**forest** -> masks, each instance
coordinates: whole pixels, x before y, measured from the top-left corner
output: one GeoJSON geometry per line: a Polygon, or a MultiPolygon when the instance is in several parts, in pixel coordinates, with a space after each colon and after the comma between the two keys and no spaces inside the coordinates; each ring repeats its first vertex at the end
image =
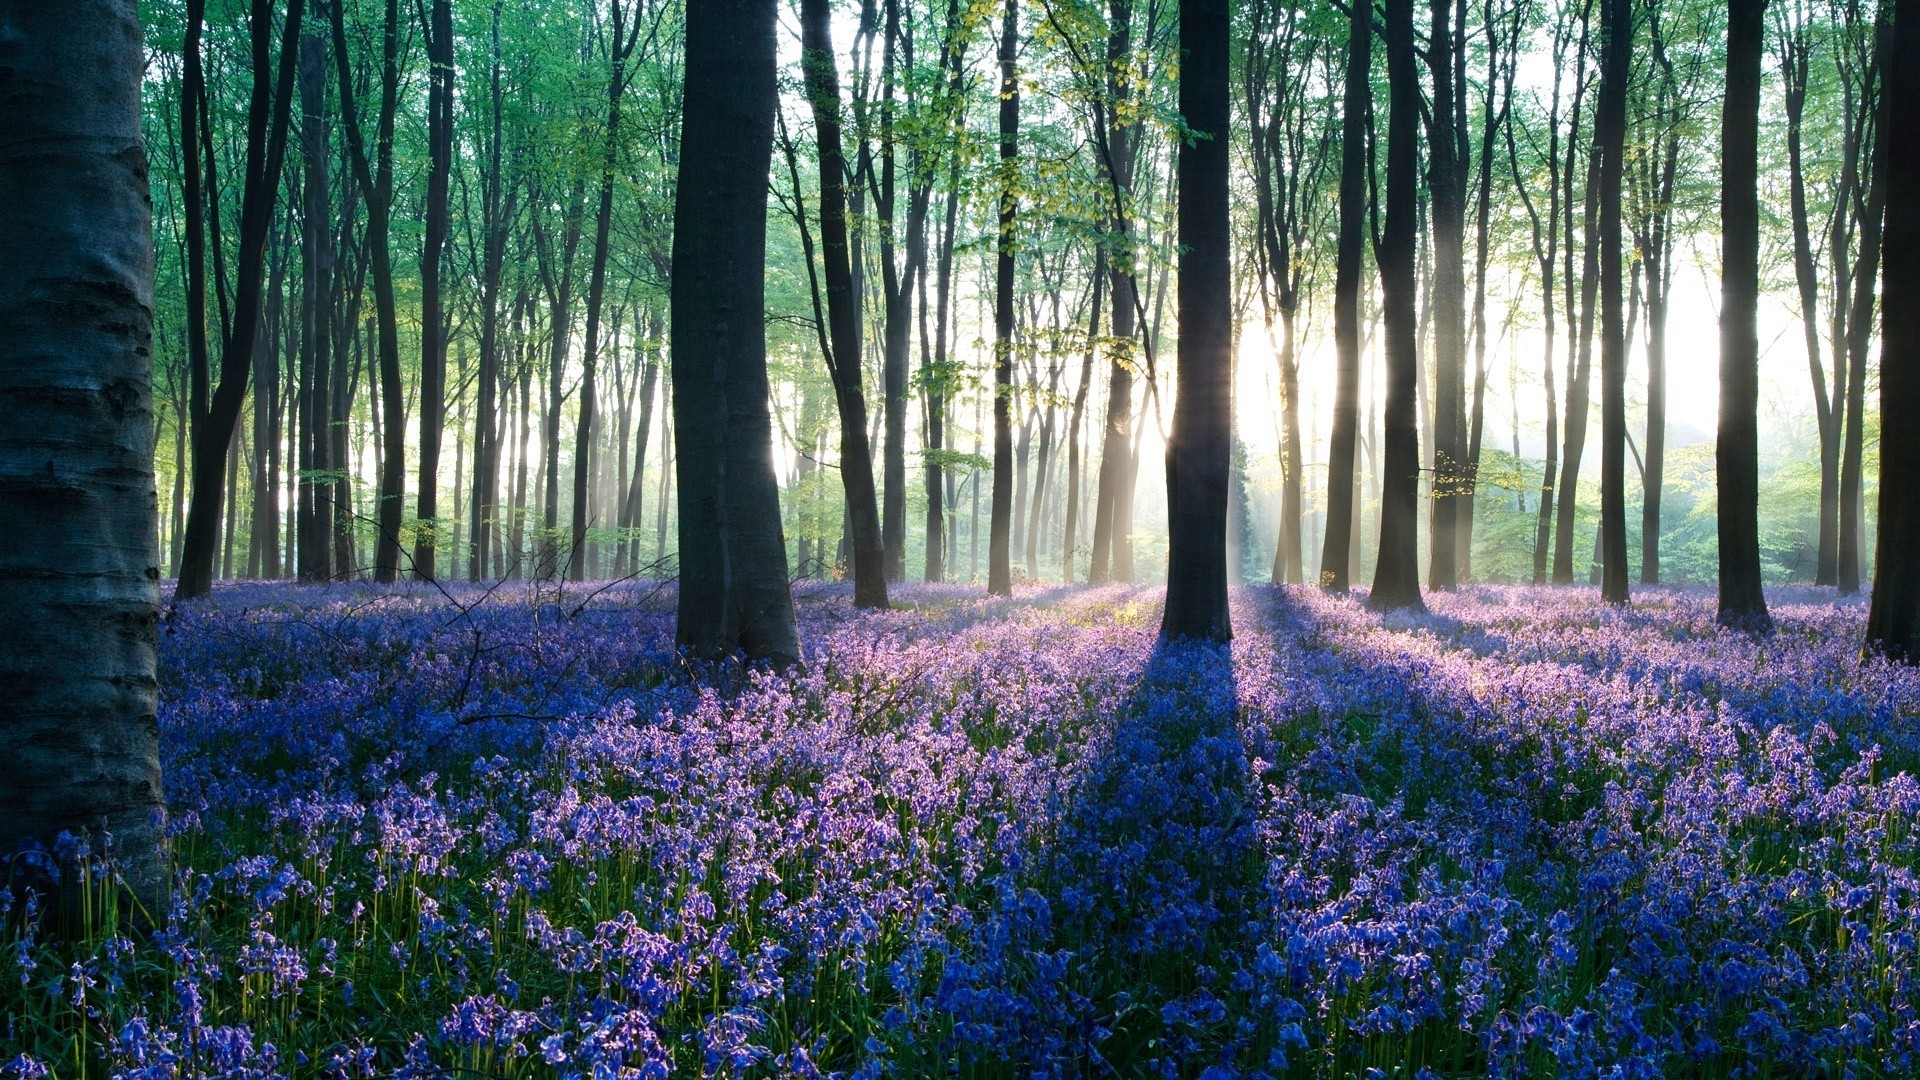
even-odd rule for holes
{"type": "Polygon", "coordinates": [[[0,1077],[1001,1077],[1904,1076],[1920,1071],[1920,541],[1920,309],[1920,0],[64,0],[0,0],[0,421],[0,981],[0,1077]]]}

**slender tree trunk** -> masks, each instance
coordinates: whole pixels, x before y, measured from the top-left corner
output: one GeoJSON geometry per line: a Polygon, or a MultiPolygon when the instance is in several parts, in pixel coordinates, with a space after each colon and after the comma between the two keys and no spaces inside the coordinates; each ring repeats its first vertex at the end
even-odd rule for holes
{"type": "Polygon", "coordinates": [[[446,408],[446,348],[441,279],[442,262],[446,253],[449,228],[448,200],[452,158],[454,94],[453,32],[450,0],[432,0],[429,9],[426,43],[428,66],[427,136],[429,153],[424,244],[421,259],[420,459],[412,573],[415,577],[430,580],[436,576],[436,548],[438,544],[438,471],[446,408]]]}
{"type": "Polygon", "coordinates": [[[1759,207],[1757,191],[1758,118],[1766,0],[1729,0],[1726,89],[1723,108],[1721,151],[1722,175],[1721,210],[1723,264],[1721,313],[1720,410],[1716,455],[1718,509],[1720,624],[1762,634],[1772,628],[1763,593],[1757,515],[1758,488],[1757,465],[1758,347],[1756,317],[1759,282],[1759,207]]]}
{"type": "Polygon", "coordinates": [[[1338,236],[1334,306],[1334,333],[1337,357],[1335,395],[1330,447],[1326,526],[1321,559],[1320,584],[1339,595],[1347,592],[1355,567],[1351,558],[1355,529],[1356,448],[1359,419],[1359,388],[1361,360],[1359,311],[1369,195],[1367,148],[1371,117],[1371,5],[1351,4],[1343,113],[1338,236]]]}
{"type": "Polygon", "coordinates": [[[1464,261],[1464,193],[1461,182],[1460,137],[1455,64],[1462,60],[1450,17],[1455,0],[1431,0],[1432,26],[1428,55],[1433,81],[1432,116],[1429,144],[1429,185],[1432,203],[1433,246],[1432,305],[1434,316],[1434,394],[1432,508],[1429,583],[1435,589],[1452,589],[1458,581],[1458,537],[1466,455],[1464,261]]]}
{"type": "Polygon", "coordinates": [[[476,387],[474,470],[471,486],[469,580],[477,582],[488,576],[496,528],[500,462],[500,428],[496,402],[503,375],[500,354],[500,295],[507,235],[514,199],[503,194],[504,124],[501,25],[503,0],[493,0],[489,28],[488,134],[485,171],[482,177],[483,246],[480,291],[481,336],[476,387]]]}
{"type": "Polygon", "coordinates": [[[1373,610],[1424,609],[1418,573],[1417,500],[1420,458],[1416,425],[1416,237],[1418,88],[1414,54],[1412,0],[1387,0],[1386,29],[1390,106],[1387,148],[1387,207],[1385,228],[1378,251],[1383,290],[1387,368],[1380,542],[1374,581],[1368,604],[1373,610]]]}
{"type": "Polygon", "coordinates": [[[1081,434],[1086,403],[1094,374],[1094,360],[1098,352],[1108,262],[1105,248],[1096,251],[1093,289],[1087,341],[1081,370],[1069,418],[1067,434],[1068,458],[1062,552],[1062,581],[1067,584],[1075,583],[1074,558],[1077,544],[1082,481],[1082,449],[1081,434]]]}
{"type": "Polygon", "coordinates": [[[830,331],[826,358],[834,385],[841,430],[841,473],[849,517],[856,607],[883,608],[888,604],[882,536],[877,503],[862,374],[859,295],[850,254],[845,183],[847,173],[840,128],[841,95],[831,36],[829,0],[802,0],[803,71],[814,114],[819,153],[821,191],[820,220],[822,256],[830,331]]]}
{"type": "Polygon", "coordinates": [[[1607,603],[1626,604],[1629,597],[1624,487],[1626,450],[1625,381],[1628,332],[1622,311],[1625,262],[1623,253],[1622,200],[1627,98],[1633,30],[1632,0],[1604,0],[1605,41],[1595,123],[1597,148],[1599,152],[1602,339],[1602,516],[1600,539],[1603,563],[1602,596],[1607,603]]]}
{"type": "Polygon", "coordinates": [[[697,657],[738,653],[779,665],[799,662],[801,651],[789,586],[774,467],[764,325],[766,191],[777,97],[774,0],[705,0],[687,7],[681,162],[675,203],[672,297],[672,383],[680,499],[680,583],[676,643],[697,657]]]}
{"type": "Polygon", "coordinates": [[[596,383],[619,142],[621,103],[627,78],[627,66],[643,23],[636,9],[631,29],[625,20],[629,10],[622,0],[614,0],[611,7],[610,74],[605,135],[588,290],[579,415],[576,429],[568,577],[576,582],[588,577],[589,480],[594,461],[593,450],[598,411],[596,383]]]}
{"type": "Polygon", "coordinates": [[[400,375],[396,296],[391,257],[390,232],[394,172],[393,147],[400,78],[398,0],[386,0],[383,26],[379,108],[373,152],[370,156],[360,124],[344,27],[343,4],[336,3],[332,9],[334,49],[343,125],[348,135],[349,157],[367,205],[366,242],[374,295],[383,424],[374,576],[380,583],[396,581],[399,566],[404,509],[405,398],[400,375]]]}
{"type": "Polygon", "coordinates": [[[1880,366],[1881,416],[1902,420],[1882,427],[1876,552],[1873,589],[1866,638],[1867,649],[1911,664],[1920,661],[1920,556],[1913,541],[1920,536],[1920,489],[1910,479],[1920,473],[1920,437],[1910,420],[1920,413],[1920,311],[1911,300],[1920,294],[1920,68],[1912,60],[1920,54],[1920,1],[1894,0],[1892,53],[1905,61],[1883,68],[1887,156],[1879,166],[1886,178],[1882,295],[1905,300],[1883,304],[1880,366]]]}
{"type": "MultiPolygon", "coordinates": [[[[1892,150],[1888,118],[1891,101],[1883,85],[1875,91],[1873,134],[1868,168],[1867,195],[1859,223],[1860,239],[1852,275],[1854,293],[1847,325],[1848,374],[1840,482],[1838,589],[1841,595],[1857,595],[1862,577],[1863,519],[1862,479],[1864,452],[1864,385],[1880,260],[1883,256],[1883,216],[1887,202],[1889,182],[1887,163],[1892,150]]],[[[1884,6],[1875,26],[1874,79],[1883,81],[1891,67],[1893,29],[1884,6]]]]}
{"type": "Polygon", "coordinates": [[[998,232],[997,237],[993,422],[994,436],[993,481],[989,544],[989,594],[1011,596],[1011,536],[1014,469],[1011,424],[1014,372],[1014,345],[1015,231],[1018,201],[1015,171],[1018,159],[1019,87],[1017,78],[1018,28],[1017,0],[1006,0],[999,52],[1000,75],[998,232]]]}
{"type": "MultiPolygon", "coordinates": [[[[207,394],[206,349],[199,349],[197,400],[206,402],[204,411],[197,409],[193,438],[193,480],[176,601],[204,596],[210,591],[223,497],[231,489],[221,481],[245,397],[264,300],[262,279],[273,205],[278,189],[290,118],[302,0],[289,0],[283,28],[277,73],[272,56],[273,21],[270,0],[255,0],[251,12],[252,94],[248,112],[248,135],[232,322],[222,342],[219,384],[207,394]]],[[[188,83],[198,84],[199,0],[189,14],[188,44],[195,73],[188,83]]],[[[195,113],[195,93],[182,94],[188,113],[195,113]]],[[[182,134],[189,158],[193,141],[182,134]]],[[[189,224],[190,246],[197,230],[189,224]]],[[[208,209],[218,217],[216,199],[208,209]]]]}
{"type": "Polygon", "coordinates": [[[1134,421],[1132,412],[1133,350],[1137,328],[1139,258],[1136,251],[1131,203],[1139,130],[1131,115],[1131,82],[1123,76],[1131,62],[1133,0],[1110,0],[1103,160],[1100,164],[1108,183],[1112,205],[1109,217],[1111,319],[1108,399],[1093,520],[1089,575],[1089,583],[1131,579],[1130,542],[1124,510],[1131,502],[1123,489],[1132,482],[1131,451],[1134,421]]]}
{"type": "Polygon", "coordinates": [[[316,0],[313,20],[307,24],[300,41],[299,78],[304,153],[302,246],[304,295],[300,383],[297,506],[298,579],[314,584],[332,579],[333,510],[331,484],[323,477],[338,466],[332,455],[332,427],[335,421],[331,408],[333,261],[329,168],[329,133],[326,109],[327,44],[314,24],[327,19],[322,0],[316,0]]]}
{"type": "MultiPolygon", "coordinates": [[[[149,925],[165,921],[169,884],[156,720],[157,510],[154,491],[151,339],[153,280],[149,179],[140,125],[145,59],[133,0],[78,0],[67,4],[10,3],[0,48],[11,106],[0,111],[0,202],[12,216],[0,236],[0,329],[9,351],[0,378],[0,513],[7,525],[0,547],[0,600],[9,614],[0,651],[0,681],[9,688],[0,709],[0,851],[15,853],[31,842],[52,851],[63,832],[84,838],[99,852],[110,834],[110,853],[149,925]]],[[[10,863],[15,888],[55,886],[18,858],[10,863]]],[[[60,897],[63,912],[77,899],[71,891],[60,897]]]]}

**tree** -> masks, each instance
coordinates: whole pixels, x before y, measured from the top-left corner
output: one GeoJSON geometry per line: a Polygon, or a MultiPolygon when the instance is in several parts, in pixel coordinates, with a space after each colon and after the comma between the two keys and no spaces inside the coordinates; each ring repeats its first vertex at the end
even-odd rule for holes
{"type": "Polygon", "coordinates": [[[676,641],[697,657],[735,653],[780,664],[800,661],[801,651],[790,591],[774,468],[764,323],[766,192],[776,105],[775,0],[705,0],[687,7],[682,145],[674,215],[671,370],[680,516],[680,581],[676,641]]]}
{"type": "Polygon", "coordinates": [[[428,143],[429,155],[424,244],[421,257],[420,457],[417,490],[417,517],[412,571],[417,578],[432,579],[436,572],[439,455],[445,423],[447,337],[442,294],[442,266],[448,244],[450,223],[448,201],[452,170],[455,80],[451,0],[431,0],[425,35],[428,64],[428,143]]]}
{"type": "Polygon", "coordinates": [[[823,350],[835,388],[841,431],[841,471],[846,500],[856,607],[883,608],[889,605],[862,376],[859,297],[849,248],[845,186],[847,172],[840,129],[840,91],[831,38],[831,15],[828,0],[803,0],[801,26],[804,76],[815,119],[821,182],[820,228],[829,331],[823,350]]]}
{"type": "Polygon", "coordinates": [[[374,295],[383,436],[375,552],[375,580],[389,583],[397,578],[401,549],[405,476],[405,399],[399,362],[398,317],[390,238],[394,187],[394,136],[401,77],[398,0],[386,0],[381,37],[380,97],[371,154],[361,126],[344,23],[344,3],[337,0],[332,7],[332,30],[342,123],[347,133],[348,159],[366,206],[365,245],[374,295]]]}
{"type": "Polygon", "coordinates": [[[1883,296],[1903,300],[1882,304],[1880,379],[1882,416],[1902,418],[1900,423],[1882,425],[1875,574],[1867,631],[1867,648],[1910,664],[1920,662],[1920,553],[1914,549],[1920,537],[1920,490],[1910,480],[1920,473],[1920,434],[1909,420],[1920,413],[1920,310],[1911,300],[1920,294],[1920,66],[1910,61],[1920,54],[1920,0],[1894,0],[1892,54],[1908,60],[1886,69],[1886,197],[1881,266],[1883,296]]]}
{"type": "Polygon", "coordinates": [[[8,107],[0,110],[0,198],[14,216],[0,236],[0,325],[10,353],[0,372],[0,535],[0,598],[9,614],[0,651],[0,679],[9,688],[0,706],[0,851],[12,856],[30,842],[51,849],[62,832],[99,844],[109,833],[121,875],[151,920],[164,919],[169,885],[156,721],[157,557],[151,383],[153,269],[147,160],[139,121],[145,59],[133,0],[89,0],[52,4],[28,1],[5,4],[0,63],[8,73],[8,107]]]}
{"type": "Polygon", "coordinates": [[[1434,456],[1429,584],[1434,589],[1452,589],[1458,582],[1458,530],[1466,460],[1464,258],[1464,126],[1455,76],[1456,64],[1464,64],[1464,27],[1457,34],[1450,21],[1454,0],[1432,0],[1432,33],[1428,54],[1433,83],[1429,147],[1429,184],[1433,232],[1431,294],[1434,324],[1434,389],[1433,422],[1434,456]]]}
{"type": "Polygon", "coordinates": [[[1232,426],[1232,329],[1228,175],[1229,63],[1229,0],[1180,0],[1180,111],[1186,127],[1177,152],[1179,241],[1182,247],[1178,278],[1180,325],[1176,404],[1166,453],[1169,526],[1169,570],[1161,637],[1223,641],[1232,637],[1228,607],[1226,526],[1232,426]]]}
{"type": "Polygon", "coordinates": [[[1011,596],[1011,541],[1013,469],[1011,422],[1014,369],[1015,230],[1018,211],[1018,194],[1014,172],[1017,164],[1020,103],[1017,72],[1018,40],[1017,0],[1006,0],[999,50],[1000,79],[999,138],[1000,161],[998,227],[996,245],[993,486],[989,530],[989,594],[1011,596]]]}
{"type": "Polygon", "coordinates": [[[1718,489],[1719,623],[1762,634],[1771,628],[1762,586],[1758,523],[1758,346],[1756,319],[1759,283],[1758,118],[1766,0],[1730,0],[1728,11],[1726,92],[1723,105],[1721,151],[1722,298],[1720,320],[1720,388],[1716,467],[1718,489]]]}
{"type": "Polygon", "coordinates": [[[328,46],[317,24],[327,19],[317,1],[313,19],[307,21],[301,38],[298,71],[304,157],[302,243],[303,303],[298,408],[299,431],[296,536],[298,580],[318,584],[332,579],[333,492],[329,475],[334,468],[332,452],[332,302],[334,258],[330,201],[329,142],[326,109],[326,70],[328,46]]]}
{"type": "MultiPolygon", "coordinates": [[[[264,272],[269,230],[284,157],[298,53],[302,0],[288,0],[277,67],[272,54],[274,24],[271,0],[253,0],[249,25],[253,84],[247,115],[247,146],[231,319],[221,338],[220,382],[212,387],[205,344],[194,350],[193,490],[188,510],[176,601],[204,596],[210,592],[223,498],[229,486],[221,478],[229,463],[231,443],[245,400],[264,303],[264,272]]],[[[183,98],[182,140],[189,165],[189,200],[198,214],[198,134],[204,135],[208,112],[199,81],[199,37],[205,2],[196,0],[188,5],[187,61],[191,69],[183,98]]],[[[218,224],[217,188],[206,193],[208,208],[218,224]]],[[[190,277],[204,272],[197,256],[188,267],[190,277]]],[[[204,298],[199,305],[202,322],[189,333],[204,334],[204,298]]],[[[214,158],[209,150],[204,159],[210,176],[214,158]]],[[[189,223],[190,244],[200,229],[189,223]]]]}
{"type": "Polygon", "coordinates": [[[1374,610],[1424,609],[1418,573],[1417,521],[1419,453],[1416,419],[1416,237],[1419,98],[1414,52],[1412,0],[1387,0],[1386,37],[1390,108],[1387,143],[1387,203],[1384,229],[1377,253],[1382,282],[1387,373],[1380,543],[1374,581],[1367,605],[1374,610]]]}
{"type": "Polygon", "coordinates": [[[1600,156],[1599,183],[1602,346],[1602,514],[1603,600],[1622,605],[1628,601],[1628,580],[1625,502],[1626,415],[1625,410],[1626,328],[1622,309],[1625,271],[1623,255],[1622,196],[1627,97],[1633,33],[1632,0],[1605,0],[1602,69],[1595,121],[1595,145],[1600,156]]]}
{"type": "Polygon", "coordinates": [[[638,10],[632,11],[632,25],[625,22],[629,12],[623,0],[613,0],[608,48],[611,70],[608,81],[607,102],[594,240],[590,264],[579,418],[576,427],[570,550],[567,576],[576,582],[587,578],[589,486],[594,434],[598,404],[596,383],[618,157],[622,101],[629,76],[629,64],[643,26],[638,10]]]}
{"type": "Polygon", "coordinates": [[[1368,196],[1368,137],[1372,113],[1371,90],[1372,4],[1350,3],[1349,35],[1342,123],[1338,238],[1334,308],[1337,367],[1329,466],[1327,521],[1321,564],[1321,585],[1338,594],[1348,591],[1353,530],[1360,363],[1359,320],[1368,196]]]}
{"type": "Polygon", "coordinates": [[[1110,0],[1105,71],[1106,94],[1095,98],[1094,135],[1112,206],[1108,217],[1111,317],[1110,321],[1108,399],[1094,509],[1088,582],[1132,581],[1132,546],[1130,532],[1131,489],[1134,482],[1132,392],[1135,336],[1138,330],[1139,274],[1144,264],[1135,248],[1132,196],[1140,140],[1133,86],[1133,0],[1110,0]]]}

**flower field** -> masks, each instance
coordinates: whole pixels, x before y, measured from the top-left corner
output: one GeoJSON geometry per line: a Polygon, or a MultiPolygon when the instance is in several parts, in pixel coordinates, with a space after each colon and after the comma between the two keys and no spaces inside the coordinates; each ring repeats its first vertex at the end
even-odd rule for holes
{"type": "Polygon", "coordinates": [[[1157,590],[1034,588],[992,603],[963,588],[907,588],[896,611],[856,615],[843,590],[799,587],[807,666],[789,676],[684,666],[671,651],[672,592],[630,583],[611,587],[225,587],[163,628],[161,728],[178,884],[155,934],[134,935],[99,902],[75,945],[36,937],[23,895],[0,895],[0,1077],[1318,1076],[1911,1075],[1920,1068],[1920,676],[1856,654],[1865,607],[1812,592],[1774,596],[1778,634],[1760,642],[1716,630],[1710,594],[1655,589],[1621,612],[1586,591],[1474,588],[1432,598],[1433,615],[1383,618],[1310,590],[1253,588],[1236,593],[1232,647],[1156,646],[1157,590]]]}

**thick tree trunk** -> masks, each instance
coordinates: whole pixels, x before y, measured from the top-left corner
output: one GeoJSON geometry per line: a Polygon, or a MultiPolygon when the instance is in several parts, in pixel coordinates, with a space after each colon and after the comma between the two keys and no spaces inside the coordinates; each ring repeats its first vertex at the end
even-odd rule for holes
{"type": "Polygon", "coordinates": [[[1914,546],[1920,535],[1920,488],[1911,479],[1920,473],[1920,434],[1911,419],[1920,415],[1920,310],[1911,300],[1920,294],[1920,67],[1912,59],[1920,54],[1920,0],[1894,0],[1892,54],[1906,60],[1885,69],[1887,155],[1880,166],[1886,178],[1882,295],[1903,300],[1883,304],[1880,367],[1881,415],[1901,421],[1882,425],[1876,553],[1872,599],[1866,636],[1867,648],[1910,664],[1920,661],[1920,554],[1914,546]]]}
{"type": "Polygon", "coordinates": [[[860,345],[860,302],[849,245],[845,183],[847,174],[840,129],[840,90],[831,37],[829,0],[802,0],[803,71],[814,115],[819,152],[821,195],[820,211],[821,249],[830,326],[828,364],[834,386],[841,431],[841,472],[849,520],[856,607],[885,608],[888,603],[882,537],[874,480],[860,345]]]}
{"type": "Polygon", "coordinates": [[[1772,627],[1763,595],[1757,515],[1757,441],[1758,349],[1756,317],[1759,282],[1759,208],[1757,190],[1758,121],[1765,0],[1729,0],[1726,89],[1722,117],[1721,168],[1722,277],[1719,428],[1715,451],[1718,494],[1719,623],[1758,634],[1772,627]]]}
{"type": "Polygon", "coordinates": [[[1018,157],[1019,89],[1016,67],[1018,48],[1017,0],[1006,0],[999,53],[1000,74],[998,231],[996,245],[993,485],[989,529],[989,594],[1011,596],[1011,536],[1014,469],[1011,424],[1014,372],[1014,339],[1015,235],[1018,200],[1015,173],[1018,157]]]}
{"type": "Polygon", "coordinates": [[[687,7],[682,147],[675,205],[672,293],[672,353],[673,411],[680,499],[680,580],[676,643],[695,656],[712,657],[738,652],[779,665],[799,662],[801,650],[789,588],[773,456],[764,323],[766,192],[777,96],[774,0],[703,0],[687,7]]]}
{"type": "Polygon", "coordinates": [[[1178,215],[1180,244],[1177,396],[1167,450],[1169,569],[1161,638],[1225,641],[1232,636],[1228,610],[1227,517],[1232,425],[1232,342],[1228,129],[1229,0],[1181,0],[1179,106],[1188,126],[1208,137],[1183,139],[1178,146],[1178,215]]]}
{"type": "Polygon", "coordinates": [[[1343,118],[1334,315],[1336,383],[1330,446],[1326,525],[1321,560],[1320,585],[1335,593],[1345,594],[1355,569],[1351,555],[1355,530],[1356,449],[1359,421],[1360,340],[1360,298],[1363,287],[1363,263],[1369,199],[1368,136],[1371,123],[1371,5],[1351,4],[1343,118]]]}
{"type": "MultiPolygon", "coordinates": [[[[169,885],[156,721],[157,511],[154,491],[151,344],[153,281],[149,180],[141,130],[141,94],[145,59],[133,0],[82,0],[53,4],[21,1],[5,5],[0,64],[8,73],[0,117],[0,202],[12,216],[0,236],[0,328],[9,356],[0,369],[0,575],[0,602],[9,615],[0,634],[0,796],[0,852],[15,853],[31,843],[51,851],[62,832],[84,838],[113,859],[149,925],[165,921],[169,885]]],[[[13,887],[50,887],[21,860],[11,860],[13,887]]]]}
{"type": "Polygon", "coordinates": [[[1417,504],[1420,459],[1416,423],[1416,318],[1417,284],[1415,280],[1419,102],[1414,52],[1412,0],[1387,0],[1386,35],[1390,106],[1387,152],[1387,205],[1385,226],[1378,253],[1382,281],[1387,374],[1379,552],[1368,606],[1375,610],[1424,609],[1418,573],[1417,504]]]}

